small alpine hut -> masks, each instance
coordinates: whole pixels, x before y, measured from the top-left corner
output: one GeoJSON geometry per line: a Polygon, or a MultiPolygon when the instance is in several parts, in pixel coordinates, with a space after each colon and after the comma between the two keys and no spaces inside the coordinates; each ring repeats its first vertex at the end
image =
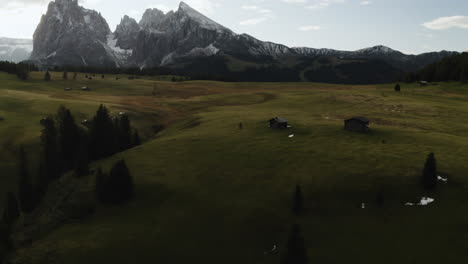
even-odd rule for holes
{"type": "Polygon", "coordinates": [[[428,86],[429,84],[429,82],[425,81],[420,81],[419,84],[421,86],[428,86]]]}
{"type": "Polygon", "coordinates": [[[367,118],[363,117],[353,117],[355,118],[348,119],[344,121],[345,125],[345,130],[356,132],[360,132],[365,133],[369,132],[369,121],[367,118]]]}
{"type": "Polygon", "coordinates": [[[270,128],[275,129],[287,129],[288,127],[288,120],[284,118],[279,117],[275,117],[275,118],[269,120],[269,124],[270,128]]]}

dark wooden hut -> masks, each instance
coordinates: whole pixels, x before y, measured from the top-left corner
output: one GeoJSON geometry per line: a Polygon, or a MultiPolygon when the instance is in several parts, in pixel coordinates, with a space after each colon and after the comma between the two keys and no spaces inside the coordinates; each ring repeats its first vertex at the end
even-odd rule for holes
{"type": "Polygon", "coordinates": [[[284,129],[288,128],[288,120],[283,118],[277,117],[274,118],[269,120],[269,124],[270,128],[277,129],[284,129]]]}
{"type": "Polygon", "coordinates": [[[353,117],[355,118],[348,119],[344,121],[345,125],[345,130],[356,132],[360,132],[364,133],[369,132],[369,123],[370,123],[368,119],[364,117],[353,117]]]}

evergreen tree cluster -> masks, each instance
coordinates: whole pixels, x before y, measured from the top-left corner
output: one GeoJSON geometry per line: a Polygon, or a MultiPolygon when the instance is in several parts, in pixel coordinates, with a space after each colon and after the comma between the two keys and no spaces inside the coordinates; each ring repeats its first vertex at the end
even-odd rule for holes
{"type": "Polygon", "coordinates": [[[96,175],[96,191],[98,199],[102,202],[110,204],[120,204],[125,202],[132,198],[134,194],[134,188],[133,179],[126,164],[124,160],[119,160],[113,167],[108,175],[104,174],[100,168],[96,175]]]}
{"type": "Polygon", "coordinates": [[[5,61],[0,61],[0,71],[7,72],[5,73],[13,74],[17,75],[18,78],[22,80],[26,80],[30,77],[29,76],[30,71],[36,71],[39,69],[35,66],[30,64],[24,63],[16,63],[5,61]]]}
{"type": "Polygon", "coordinates": [[[140,144],[141,141],[136,130],[132,129],[130,121],[127,115],[120,115],[114,118],[111,117],[106,107],[101,104],[93,120],[89,129],[77,124],[70,110],[62,106],[58,110],[55,116],[45,118],[41,120],[42,129],[41,138],[41,156],[37,177],[31,177],[25,151],[21,147],[19,157],[19,183],[18,198],[20,207],[22,211],[28,213],[34,210],[47,190],[49,182],[57,179],[66,172],[73,170],[78,177],[89,173],[88,166],[90,161],[102,159],[140,144]]]}
{"type": "Polygon", "coordinates": [[[461,54],[452,56],[445,58],[439,62],[430,65],[426,67],[420,71],[416,73],[410,73],[405,76],[405,81],[412,82],[422,80],[430,82],[451,81],[457,81],[466,82],[468,79],[468,53],[463,53],[461,54]]]}

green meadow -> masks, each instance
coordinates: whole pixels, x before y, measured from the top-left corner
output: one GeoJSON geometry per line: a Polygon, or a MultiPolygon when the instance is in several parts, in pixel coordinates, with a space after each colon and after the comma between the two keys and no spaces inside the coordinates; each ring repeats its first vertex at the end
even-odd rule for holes
{"type": "Polygon", "coordinates": [[[145,263],[263,264],[279,263],[293,223],[300,224],[311,263],[467,263],[466,244],[468,240],[468,154],[468,84],[446,83],[425,87],[414,84],[402,84],[402,93],[393,92],[394,84],[357,86],[310,83],[226,83],[206,81],[171,82],[164,79],[148,78],[129,80],[127,76],[97,75],[90,81],[81,74],[75,79],[61,80],[61,73],[53,73],[51,82],[43,82],[43,73],[33,73],[30,81],[19,81],[15,76],[0,73],[0,115],[6,119],[0,123],[0,193],[16,190],[17,174],[17,153],[20,145],[25,146],[33,172],[39,151],[40,119],[55,112],[61,104],[71,109],[77,121],[91,118],[101,103],[109,107],[112,113],[126,112],[143,136],[145,144],[91,165],[108,170],[116,160],[125,159],[134,178],[136,197],[122,206],[98,205],[95,213],[86,219],[65,223],[47,235],[16,251],[14,263],[145,263]],[[448,183],[440,182],[435,192],[426,193],[420,183],[423,165],[429,152],[435,153],[440,174],[449,179],[448,183]],[[366,135],[343,130],[343,120],[354,116],[364,116],[370,119],[371,132],[366,135]],[[304,195],[305,214],[297,218],[292,212],[292,198],[296,183],[301,185],[304,195]],[[267,121],[276,116],[287,118],[292,127],[286,130],[270,130],[267,121]],[[430,206],[404,206],[408,202],[417,203],[424,195],[436,199],[430,206]],[[377,193],[383,193],[384,206],[377,206],[377,193]],[[279,250],[274,255],[267,252],[276,244],[279,250]],[[89,87],[92,91],[80,91],[83,86],[89,87]],[[155,127],[163,125],[164,129],[158,132],[155,127]]]}

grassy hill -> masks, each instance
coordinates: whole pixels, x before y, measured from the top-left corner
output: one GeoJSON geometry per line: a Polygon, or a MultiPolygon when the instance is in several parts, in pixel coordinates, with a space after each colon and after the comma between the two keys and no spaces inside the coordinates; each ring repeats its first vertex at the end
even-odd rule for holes
{"type": "Polygon", "coordinates": [[[117,81],[114,75],[87,81],[80,73],[77,80],[59,80],[60,73],[54,73],[52,82],[43,82],[41,73],[35,73],[31,81],[21,82],[11,75],[0,74],[0,115],[6,119],[0,122],[0,150],[1,192],[13,188],[15,165],[14,153],[19,144],[26,144],[33,160],[40,130],[39,118],[54,112],[61,103],[71,109],[78,120],[89,118],[101,103],[108,105],[114,113],[126,111],[147,140],[145,144],[93,165],[107,169],[118,159],[125,158],[136,182],[136,198],[120,208],[99,205],[94,215],[84,220],[69,222],[27,247],[18,250],[15,260],[21,263],[280,263],[280,255],[265,254],[274,244],[283,252],[292,224],[301,223],[311,263],[462,263],[468,260],[465,242],[468,238],[467,183],[468,123],[464,122],[468,114],[468,85],[449,83],[426,87],[403,85],[401,94],[393,92],[393,85],[352,86],[305,83],[240,83],[194,82],[173,83],[146,79],[128,80],[123,76],[117,81]],[[450,178],[448,184],[440,184],[437,192],[428,194],[437,200],[429,207],[404,207],[405,202],[417,202],[425,193],[420,186],[420,174],[428,152],[435,152],[441,174],[450,178]],[[371,134],[357,134],[343,130],[343,119],[354,116],[367,116],[371,121],[371,134]],[[298,219],[291,214],[293,190],[296,184],[301,184],[304,193],[305,215],[298,219]],[[292,127],[286,131],[269,130],[266,120],[276,116],[288,118],[292,127]],[[91,92],[63,91],[65,87],[77,88],[87,85],[91,92]],[[379,192],[384,193],[384,208],[377,208],[376,197],[379,192]],[[167,128],[156,135],[153,126],[162,124],[167,128]],[[245,129],[237,128],[240,121],[245,129]]]}

